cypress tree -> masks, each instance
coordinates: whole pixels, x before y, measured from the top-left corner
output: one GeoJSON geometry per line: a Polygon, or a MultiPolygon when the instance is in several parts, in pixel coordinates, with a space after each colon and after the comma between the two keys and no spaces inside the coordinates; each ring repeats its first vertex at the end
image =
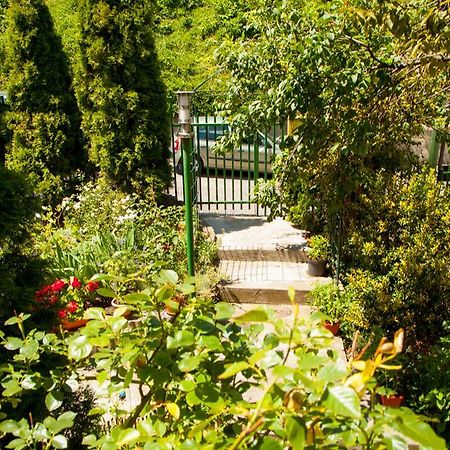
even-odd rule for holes
{"type": "Polygon", "coordinates": [[[81,40],[81,66],[78,71],[77,92],[82,112],[82,128],[88,143],[90,159],[110,181],[122,189],[138,191],[156,180],[167,183],[171,175],[168,164],[170,137],[165,88],[161,79],[152,30],[154,7],[153,0],[82,0],[80,4],[81,40]]]}
{"type": "Polygon", "coordinates": [[[79,113],[72,87],[72,82],[66,57],[63,51],[60,39],[55,32],[50,14],[43,0],[16,0],[9,3],[5,41],[6,87],[9,97],[6,121],[11,134],[11,140],[7,147],[6,156],[6,167],[27,175],[35,189],[43,197],[44,203],[54,203],[67,193],[69,178],[76,168],[83,166],[83,155],[80,144],[79,133],[79,113]]]}

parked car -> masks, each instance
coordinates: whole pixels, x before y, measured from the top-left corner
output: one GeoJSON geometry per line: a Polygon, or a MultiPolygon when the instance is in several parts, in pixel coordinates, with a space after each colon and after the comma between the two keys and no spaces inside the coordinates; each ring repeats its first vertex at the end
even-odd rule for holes
{"type": "MultiPolygon", "coordinates": [[[[275,155],[280,152],[279,139],[274,142],[273,137],[259,131],[254,135],[242,140],[241,144],[231,152],[224,155],[218,155],[214,150],[217,140],[226,134],[229,128],[227,124],[216,120],[216,122],[206,122],[205,118],[199,118],[198,122],[193,124],[194,136],[193,142],[194,148],[193,159],[197,173],[201,173],[205,168],[222,170],[226,169],[244,172],[254,172],[256,166],[259,173],[272,173],[272,162],[275,155]]],[[[182,173],[181,142],[179,137],[175,136],[173,145],[175,169],[177,173],[182,173]]]]}

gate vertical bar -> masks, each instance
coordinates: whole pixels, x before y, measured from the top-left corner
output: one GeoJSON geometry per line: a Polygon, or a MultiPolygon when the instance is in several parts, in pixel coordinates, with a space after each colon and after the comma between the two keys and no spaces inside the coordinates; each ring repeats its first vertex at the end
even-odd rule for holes
{"type": "Polygon", "coordinates": [[[193,136],[191,122],[191,98],[192,92],[188,91],[177,91],[178,98],[179,114],[179,120],[182,130],[179,134],[181,141],[181,145],[183,164],[183,175],[184,195],[185,213],[186,241],[188,269],[188,273],[191,277],[195,275],[194,237],[193,211],[192,192],[192,183],[191,160],[193,145],[193,136]]]}

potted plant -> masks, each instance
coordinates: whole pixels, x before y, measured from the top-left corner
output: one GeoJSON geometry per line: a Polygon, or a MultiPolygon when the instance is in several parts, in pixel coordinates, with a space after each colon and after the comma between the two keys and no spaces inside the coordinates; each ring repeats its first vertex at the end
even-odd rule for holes
{"type": "Polygon", "coordinates": [[[330,249],[329,240],[325,236],[321,235],[313,235],[308,240],[308,245],[307,260],[308,266],[307,273],[312,276],[321,277],[325,275],[326,271],[327,261],[330,253],[330,249]]]}
{"type": "Polygon", "coordinates": [[[58,279],[35,293],[35,300],[37,309],[50,311],[55,314],[64,329],[71,330],[79,328],[87,324],[87,320],[83,318],[84,312],[87,307],[91,306],[96,296],[96,291],[99,286],[98,282],[89,281],[84,287],[76,276],[71,276],[68,280],[58,279]]]}
{"type": "Polygon", "coordinates": [[[346,333],[352,333],[351,324],[346,323],[352,320],[349,314],[354,314],[351,312],[355,309],[350,305],[351,299],[334,282],[315,287],[310,293],[311,303],[314,306],[321,312],[326,315],[327,319],[324,321],[323,326],[333,333],[336,337],[339,333],[342,325],[344,325],[346,333]]]}
{"type": "Polygon", "coordinates": [[[403,403],[405,398],[404,395],[398,393],[401,389],[398,374],[390,372],[385,372],[385,385],[378,388],[377,392],[379,396],[380,403],[384,406],[399,408],[403,403]]]}

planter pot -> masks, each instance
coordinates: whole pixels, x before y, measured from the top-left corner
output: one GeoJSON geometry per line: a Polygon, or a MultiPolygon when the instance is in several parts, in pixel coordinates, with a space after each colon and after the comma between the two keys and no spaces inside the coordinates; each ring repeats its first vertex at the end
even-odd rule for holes
{"type": "Polygon", "coordinates": [[[333,322],[333,323],[326,321],[323,325],[327,330],[331,331],[334,336],[338,336],[340,328],[340,323],[338,322],[333,322]]]}
{"type": "Polygon", "coordinates": [[[61,319],[60,321],[61,325],[64,329],[69,331],[71,330],[75,330],[85,326],[87,324],[88,320],[84,319],[71,320],[65,319],[61,319]]]}
{"type": "MultiPolygon", "coordinates": [[[[112,308],[109,312],[107,307],[106,309],[105,307],[106,312],[111,314],[111,316],[114,312],[114,309],[124,306],[127,306],[120,303],[115,299],[112,299],[111,302],[111,306],[112,308]]],[[[128,319],[131,317],[132,313],[132,311],[128,309],[127,309],[123,315],[124,318],[128,319]]]]}
{"type": "Polygon", "coordinates": [[[404,400],[404,396],[402,395],[390,395],[392,396],[386,395],[380,395],[380,400],[383,406],[387,406],[395,408],[397,408],[401,406],[404,400]]]}
{"type": "Polygon", "coordinates": [[[307,261],[308,265],[307,272],[308,275],[316,277],[321,277],[325,276],[326,270],[326,261],[317,260],[308,258],[307,261]]]}

